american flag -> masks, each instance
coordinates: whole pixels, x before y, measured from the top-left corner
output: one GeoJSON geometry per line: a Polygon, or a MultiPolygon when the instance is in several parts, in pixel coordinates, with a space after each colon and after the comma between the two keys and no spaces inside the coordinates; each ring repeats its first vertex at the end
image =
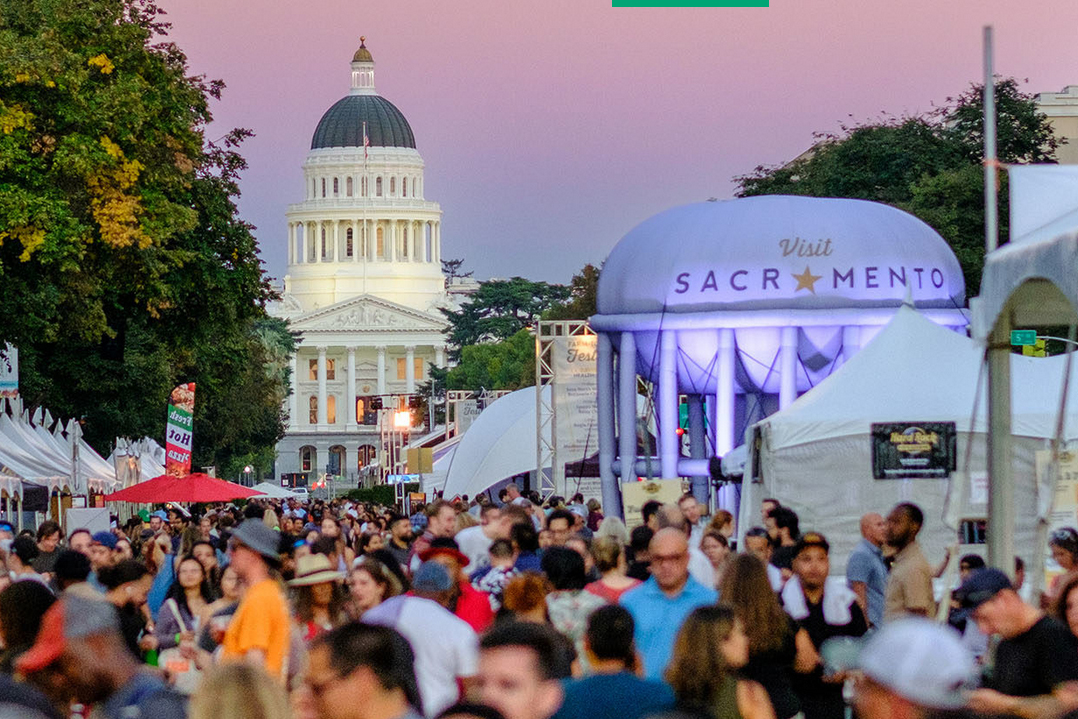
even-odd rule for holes
{"type": "Polygon", "coordinates": [[[367,132],[367,126],[366,122],[363,122],[363,142],[365,157],[365,162],[368,158],[369,154],[369,148],[370,144],[369,139],[367,132]]]}

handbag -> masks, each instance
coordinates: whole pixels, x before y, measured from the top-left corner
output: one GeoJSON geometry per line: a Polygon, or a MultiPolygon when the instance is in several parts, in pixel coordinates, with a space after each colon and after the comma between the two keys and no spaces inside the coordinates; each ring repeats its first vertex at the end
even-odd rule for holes
{"type": "MultiPolygon", "coordinates": [[[[178,646],[160,651],[158,665],[166,671],[170,682],[176,690],[184,694],[191,694],[196,689],[201,678],[201,672],[197,667],[193,659],[184,656],[178,646]]],[[[182,633],[187,633],[188,629],[174,599],[168,599],[165,604],[176,619],[182,633]]]]}

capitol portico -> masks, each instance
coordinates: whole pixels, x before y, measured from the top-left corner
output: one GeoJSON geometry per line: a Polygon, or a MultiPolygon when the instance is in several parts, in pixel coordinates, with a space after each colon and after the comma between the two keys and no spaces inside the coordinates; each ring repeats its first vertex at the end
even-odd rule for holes
{"type": "Polygon", "coordinates": [[[278,445],[277,475],[310,471],[312,481],[322,472],[353,478],[376,458],[379,444],[376,397],[388,408],[404,408],[419,383],[427,379],[429,364],[445,366],[445,320],[438,309],[451,307],[441,269],[440,206],[424,197],[424,163],[415,146],[412,130],[401,111],[375,91],[373,58],[362,41],[351,62],[351,91],[324,113],[315,131],[303,170],[302,201],[288,207],[288,268],[281,300],[270,309],[273,315],[290,320],[290,328],[300,334],[298,349],[291,361],[293,391],[288,400],[288,430],[278,445]]]}

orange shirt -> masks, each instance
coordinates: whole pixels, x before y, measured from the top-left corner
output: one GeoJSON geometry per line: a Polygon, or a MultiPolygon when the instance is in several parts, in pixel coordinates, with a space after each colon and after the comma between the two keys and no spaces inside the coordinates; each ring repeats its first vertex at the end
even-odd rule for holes
{"type": "Polygon", "coordinates": [[[250,587],[227,628],[223,642],[223,658],[227,661],[241,660],[252,648],[264,651],[266,658],[265,670],[273,676],[283,677],[284,663],[289,651],[291,623],[287,602],[279,585],[275,580],[267,578],[250,587]]]}

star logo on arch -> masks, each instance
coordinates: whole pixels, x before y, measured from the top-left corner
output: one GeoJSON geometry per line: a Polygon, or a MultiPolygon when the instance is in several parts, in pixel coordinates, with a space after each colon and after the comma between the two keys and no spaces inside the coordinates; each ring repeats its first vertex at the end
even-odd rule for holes
{"type": "Polygon", "coordinates": [[[798,284],[794,292],[806,289],[815,294],[814,283],[823,277],[821,276],[811,274],[811,269],[807,266],[802,274],[792,274],[792,277],[797,280],[798,284]]]}

